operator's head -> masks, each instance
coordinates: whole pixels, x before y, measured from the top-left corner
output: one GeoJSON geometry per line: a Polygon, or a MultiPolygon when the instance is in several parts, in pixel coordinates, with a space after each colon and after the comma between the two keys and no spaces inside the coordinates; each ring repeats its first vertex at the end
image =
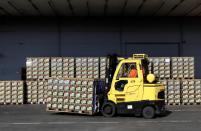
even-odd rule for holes
{"type": "Polygon", "coordinates": [[[133,63],[130,68],[132,69],[136,69],[136,67],[133,63]]]}

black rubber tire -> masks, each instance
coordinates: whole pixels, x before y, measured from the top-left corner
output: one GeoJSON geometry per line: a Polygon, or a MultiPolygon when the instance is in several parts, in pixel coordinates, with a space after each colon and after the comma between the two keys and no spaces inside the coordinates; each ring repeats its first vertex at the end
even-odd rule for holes
{"type": "Polygon", "coordinates": [[[142,116],[146,119],[151,119],[155,117],[155,111],[154,107],[150,106],[145,106],[147,107],[143,108],[142,112],[142,116]]]}
{"type": "Polygon", "coordinates": [[[116,115],[116,108],[114,103],[110,102],[107,102],[103,104],[101,110],[102,115],[106,117],[112,117],[116,115]]]}

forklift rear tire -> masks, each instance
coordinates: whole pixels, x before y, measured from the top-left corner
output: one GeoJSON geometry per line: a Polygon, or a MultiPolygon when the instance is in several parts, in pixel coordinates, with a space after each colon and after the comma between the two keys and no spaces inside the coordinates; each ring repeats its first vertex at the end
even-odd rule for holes
{"type": "Polygon", "coordinates": [[[116,108],[114,103],[110,102],[107,102],[103,104],[101,111],[102,115],[106,117],[111,117],[115,116],[116,112],[116,108]]]}
{"type": "Polygon", "coordinates": [[[155,111],[154,107],[150,106],[146,106],[144,109],[143,107],[142,114],[145,119],[151,119],[155,117],[155,111]]]}

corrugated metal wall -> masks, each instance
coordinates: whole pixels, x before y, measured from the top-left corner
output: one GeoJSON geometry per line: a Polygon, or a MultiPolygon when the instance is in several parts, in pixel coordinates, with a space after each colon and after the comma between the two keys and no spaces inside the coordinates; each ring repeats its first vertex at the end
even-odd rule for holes
{"type": "Polygon", "coordinates": [[[78,19],[70,18],[60,20],[56,18],[21,18],[1,18],[0,29],[0,79],[21,79],[21,67],[25,66],[25,58],[28,56],[104,56],[108,54],[116,53],[120,55],[129,55],[136,52],[133,51],[141,52],[144,51],[155,56],[173,56],[177,55],[186,56],[195,56],[196,62],[196,76],[201,78],[201,72],[200,68],[201,64],[201,54],[200,56],[201,38],[200,36],[201,32],[201,19],[199,18],[157,18],[153,19],[147,18],[124,19],[124,20],[116,18],[90,18],[92,19],[82,18],[78,19]]]}

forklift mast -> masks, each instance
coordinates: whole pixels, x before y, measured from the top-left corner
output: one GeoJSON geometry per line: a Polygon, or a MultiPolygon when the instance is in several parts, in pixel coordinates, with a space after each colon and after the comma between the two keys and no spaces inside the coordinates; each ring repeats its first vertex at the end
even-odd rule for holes
{"type": "Polygon", "coordinates": [[[116,69],[118,62],[117,55],[108,55],[107,58],[108,62],[106,63],[108,63],[106,69],[107,67],[106,72],[106,84],[105,91],[105,95],[106,97],[109,90],[110,90],[113,77],[116,70],[116,69]]]}

